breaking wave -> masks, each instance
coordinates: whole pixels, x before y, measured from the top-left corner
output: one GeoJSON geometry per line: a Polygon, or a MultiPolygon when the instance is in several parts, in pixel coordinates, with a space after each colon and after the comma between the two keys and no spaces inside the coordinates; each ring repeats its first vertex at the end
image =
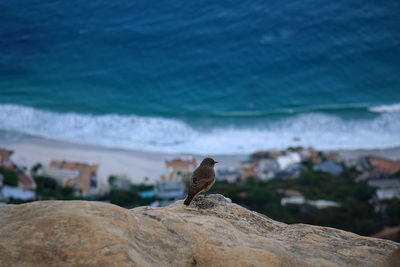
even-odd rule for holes
{"type": "Polygon", "coordinates": [[[202,154],[225,154],[248,153],[263,149],[282,148],[295,145],[312,146],[318,149],[331,149],[386,148],[400,145],[400,113],[381,113],[367,119],[344,119],[334,115],[319,113],[311,113],[295,114],[279,120],[260,119],[254,126],[248,127],[237,125],[223,126],[217,125],[200,130],[180,120],[154,117],[144,117],[133,115],[126,116],[114,114],[102,115],[95,115],[71,113],[57,113],[24,106],[4,104],[0,106],[0,129],[68,141],[100,145],[110,147],[148,151],[171,152],[182,152],[202,154]]]}
{"type": "Polygon", "coordinates": [[[383,105],[372,107],[371,107],[368,109],[369,111],[382,113],[387,112],[391,113],[392,112],[400,112],[400,103],[395,103],[397,104],[387,105],[383,105]]]}

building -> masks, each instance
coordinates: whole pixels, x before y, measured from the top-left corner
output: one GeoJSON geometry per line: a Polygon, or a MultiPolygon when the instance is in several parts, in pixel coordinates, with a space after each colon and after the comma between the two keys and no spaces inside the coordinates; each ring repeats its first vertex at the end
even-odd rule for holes
{"type": "Polygon", "coordinates": [[[381,179],[377,180],[370,180],[368,181],[368,185],[375,187],[377,187],[376,194],[378,200],[382,200],[395,198],[400,199],[400,179],[381,179]]]}
{"type": "Polygon", "coordinates": [[[255,163],[251,161],[245,161],[241,162],[241,176],[238,182],[244,182],[250,177],[257,178],[258,176],[257,172],[256,174],[256,169],[257,167],[255,163]]]}
{"type": "Polygon", "coordinates": [[[0,149],[0,166],[7,167],[5,166],[10,166],[11,161],[11,157],[14,151],[5,149],[0,149]]]}
{"type": "Polygon", "coordinates": [[[281,199],[281,205],[284,206],[288,204],[292,204],[301,205],[306,203],[304,197],[296,196],[291,196],[289,197],[285,197],[281,199]]]}
{"type": "Polygon", "coordinates": [[[255,171],[258,177],[262,180],[268,180],[273,178],[279,170],[279,165],[276,159],[270,158],[263,158],[265,159],[261,159],[257,162],[255,171]]]}
{"type": "MultiPolygon", "coordinates": [[[[26,186],[30,184],[31,183],[27,183],[29,178],[17,173],[18,175],[19,183],[20,187],[16,187],[3,184],[3,176],[4,175],[0,174],[0,198],[3,199],[12,199],[10,198],[24,200],[35,199],[35,192],[30,190],[27,190],[26,186]],[[21,180],[24,182],[20,182],[21,178],[21,177],[25,178],[26,180],[21,180]]],[[[2,167],[6,167],[14,169],[15,165],[12,162],[9,157],[12,155],[12,152],[7,152],[3,150],[1,151],[0,152],[0,163],[2,167]]]]}
{"type": "Polygon", "coordinates": [[[197,161],[195,157],[188,159],[176,158],[165,162],[166,168],[166,175],[161,176],[160,181],[156,184],[154,193],[156,197],[164,199],[182,199],[186,196],[187,186],[190,180],[191,175],[197,165],[197,161]]]}
{"type": "Polygon", "coordinates": [[[305,198],[301,192],[295,190],[291,190],[289,189],[285,190],[281,189],[282,190],[278,190],[278,193],[285,195],[284,196],[281,200],[281,205],[284,206],[288,204],[292,204],[299,205],[307,204],[311,206],[313,206],[319,209],[327,208],[332,207],[340,207],[340,203],[334,201],[326,200],[309,200],[305,199],[305,198]]]}
{"type": "Polygon", "coordinates": [[[11,198],[16,199],[26,200],[35,199],[35,192],[30,190],[24,190],[18,187],[8,186],[3,186],[0,191],[0,196],[1,194],[2,198],[9,199],[11,198]]]}
{"type": "Polygon", "coordinates": [[[172,160],[164,162],[167,168],[167,172],[166,181],[189,181],[191,173],[193,172],[197,165],[197,161],[194,157],[190,159],[188,159],[176,158],[172,160]]]}
{"type": "Polygon", "coordinates": [[[373,157],[371,157],[365,158],[373,169],[377,170],[389,175],[393,174],[400,171],[400,160],[394,161],[381,158],[373,157]]]}
{"type": "Polygon", "coordinates": [[[239,181],[241,176],[241,174],[239,170],[235,168],[226,168],[224,169],[220,169],[216,170],[216,178],[217,180],[226,181],[230,183],[235,183],[239,181]]]}
{"type": "Polygon", "coordinates": [[[372,171],[373,167],[370,163],[368,159],[369,158],[364,157],[360,157],[358,161],[355,166],[357,170],[362,171],[360,172],[372,171]]]}
{"type": "Polygon", "coordinates": [[[97,175],[98,165],[96,164],[90,165],[86,163],[75,162],[62,160],[52,160],[48,166],[42,169],[42,175],[48,176],[54,178],[60,185],[64,186],[68,186],[74,188],[76,194],[87,196],[88,195],[97,194],[97,175]]]}
{"type": "Polygon", "coordinates": [[[277,157],[277,162],[279,166],[280,170],[284,170],[289,166],[293,164],[300,163],[301,161],[301,157],[299,153],[297,152],[289,152],[284,155],[277,157]]]}
{"type": "Polygon", "coordinates": [[[117,180],[115,182],[115,188],[119,190],[126,191],[130,191],[131,187],[132,184],[130,180],[126,178],[117,178],[117,180]]]}
{"type": "Polygon", "coordinates": [[[372,180],[387,179],[387,174],[384,173],[378,170],[373,170],[371,171],[365,171],[358,176],[356,177],[356,181],[358,182],[372,180]]]}
{"type": "Polygon", "coordinates": [[[334,201],[326,200],[307,200],[306,203],[319,209],[327,208],[332,207],[340,207],[340,203],[334,201]]]}
{"type": "Polygon", "coordinates": [[[306,200],[301,192],[295,190],[287,189],[281,189],[277,191],[279,192],[278,193],[285,195],[283,196],[285,197],[281,198],[281,205],[284,206],[288,204],[295,204],[300,205],[305,204],[306,200]]]}
{"type": "Polygon", "coordinates": [[[325,161],[314,166],[313,169],[315,171],[320,171],[332,174],[333,175],[338,175],[342,173],[343,171],[343,167],[340,165],[332,161],[328,161],[330,160],[326,161],[325,161]]]}
{"type": "Polygon", "coordinates": [[[302,171],[306,169],[305,168],[302,164],[298,163],[294,164],[289,165],[285,170],[284,170],[277,173],[277,176],[284,178],[295,178],[299,177],[302,171]]]}
{"type": "Polygon", "coordinates": [[[254,153],[250,155],[251,160],[257,161],[258,160],[269,158],[270,158],[270,155],[268,151],[257,151],[259,152],[254,152],[254,153]]]}
{"type": "Polygon", "coordinates": [[[282,155],[282,151],[273,149],[271,150],[269,150],[268,153],[269,157],[272,158],[276,158],[282,155]]]}
{"type": "Polygon", "coordinates": [[[124,191],[130,191],[131,189],[132,184],[129,178],[124,175],[120,176],[115,175],[111,175],[109,178],[109,182],[112,189],[114,189],[124,191]]]}
{"type": "Polygon", "coordinates": [[[344,161],[344,160],[338,153],[334,152],[330,152],[325,154],[324,155],[325,160],[330,161],[332,161],[336,163],[340,163],[344,161]]]}
{"type": "Polygon", "coordinates": [[[281,199],[281,205],[284,206],[288,204],[292,204],[299,205],[307,204],[311,206],[313,206],[319,209],[327,208],[332,207],[340,207],[340,203],[334,201],[324,200],[308,200],[303,197],[297,196],[291,196],[289,197],[285,197],[281,199]]]}
{"type": "Polygon", "coordinates": [[[36,188],[36,184],[32,177],[31,177],[25,173],[23,169],[15,164],[12,159],[13,152],[12,150],[4,149],[0,149],[0,167],[15,171],[17,173],[18,179],[18,185],[20,189],[25,190],[34,189],[36,188]]]}
{"type": "Polygon", "coordinates": [[[318,152],[311,149],[307,150],[309,151],[311,158],[312,163],[314,164],[318,164],[322,162],[321,153],[318,152]]]}
{"type": "Polygon", "coordinates": [[[340,203],[335,201],[322,199],[317,199],[319,200],[307,200],[306,202],[307,204],[315,207],[319,209],[332,208],[336,208],[340,207],[340,203]]]}
{"type": "MultiPolygon", "coordinates": [[[[362,172],[362,174],[358,176],[356,180],[359,181],[386,179],[390,176],[396,176],[396,174],[400,172],[400,160],[394,161],[376,157],[362,157],[357,160],[354,165],[358,171],[362,172]]],[[[400,173],[398,177],[400,179],[400,173]]]]}
{"type": "Polygon", "coordinates": [[[168,199],[181,199],[185,198],[186,194],[186,189],[187,187],[185,183],[177,181],[168,181],[170,182],[166,182],[158,183],[155,188],[155,196],[159,198],[168,199]]]}

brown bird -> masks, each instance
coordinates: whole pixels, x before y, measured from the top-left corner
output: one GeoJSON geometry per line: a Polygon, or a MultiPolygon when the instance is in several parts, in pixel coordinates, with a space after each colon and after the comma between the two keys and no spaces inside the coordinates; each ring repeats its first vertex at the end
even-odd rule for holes
{"type": "Polygon", "coordinates": [[[199,167],[196,168],[191,177],[188,193],[188,195],[184,202],[185,205],[189,205],[193,198],[195,198],[199,193],[207,191],[211,188],[215,181],[215,174],[214,167],[215,163],[219,163],[210,158],[204,158],[199,167]]]}

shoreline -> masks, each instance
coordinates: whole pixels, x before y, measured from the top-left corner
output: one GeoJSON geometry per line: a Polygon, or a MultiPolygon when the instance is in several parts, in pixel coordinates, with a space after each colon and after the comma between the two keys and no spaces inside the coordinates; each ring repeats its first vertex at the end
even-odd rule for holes
{"type": "MultiPolygon", "coordinates": [[[[98,184],[100,191],[104,190],[108,188],[108,179],[109,175],[116,175],[125,176],[133,183],[140,183],[145,182],[145,177],[149,178],[146,183],[154,183],[159,180],[160,176],[166,172],[165,161],[172,158],[190,156],[196,157],[199,163],[204,156],[200,154],[155,152],[105,147],[99,145],[85,144],[81,144],[35,136],[16,133],[14,138],[5,138],[5,135],[14,135],[12,132],[7,132],[3,131],[0,135],[0,148],[6,148],[14,151],[13,159],[18,165],[27,167],[29,171],[34,164],[39,162],[43,165],[48,165],[50,161],[55,159],[66,160],[99,164],[98,175],[98,184]]],[[[400,158],[400,147],[392,147],[394,148],[374,149],[353,149],[321,150],[335,152],[345,159],[357,158],[361,156],[366,156],[370,155],[395,160],[400,158]]],[[[217,164],[219,168],[229,168],[237,165],[243,160],[247,159],[250,154],[238,154],[236,155],[207,155],[215,158],[221,163],[217,164]]]]}
{"type": "MultiPolygon", "coordinates": [[[[98,185],[101,190],[108,188],[108,176],[113,175],[126,176],[133,183],[141,183],[145,182],[145,177],[149,178],[146,183],[154,183],[159,180],[160,176],[166,172],[165,161],[177,157],[182,157],[191,156],[196,157],[199,163],[204,156],[200,155],[185,153],[172,153],[131,150],[106,147],[98,145],[86,144],[82,144],[59,140],[50,139],[42,137],[15,133],[21,136],[18,136],[12,140],[5,140],[4,131],[0,137],[0,148],[10,149],[14,151],[13,158],[16,164],[25,167],[29,170],[34,165],[39,162],[43,165],[48,165],[51,160],[66,160],[82,162],[86,162],[90,164],[99,164],[98,175],[98,185]]],[[[207,155],[217,157],[221,163],[219,167],[224,168],[236,165],[242,160],[247,158],[247,155],[207,155]]],[[[13,134],[9,132],[7,134],[13,134]]]]}

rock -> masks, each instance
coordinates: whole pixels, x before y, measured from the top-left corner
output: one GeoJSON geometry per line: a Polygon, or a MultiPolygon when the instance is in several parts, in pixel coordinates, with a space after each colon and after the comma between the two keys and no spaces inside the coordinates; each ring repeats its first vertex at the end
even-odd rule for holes
{"type": "Polygon", "coordinates": [[[364,237],[351,233],[331,228],[299,224],[289,225],[275,221],[267,217],[234,204],[228,199],[220,195],[210,195],[206,197],[200,195],[186,208],[181,200],[165,208],[141,207],[129,210],[110,204],[82,201],[42,201],[19,205],[0,205],[0,266],[188,266],[193,265],[208,266],[381,266],[387,263],[391,254],[400,247],[400,243],[374,238],[364,237]]]}

